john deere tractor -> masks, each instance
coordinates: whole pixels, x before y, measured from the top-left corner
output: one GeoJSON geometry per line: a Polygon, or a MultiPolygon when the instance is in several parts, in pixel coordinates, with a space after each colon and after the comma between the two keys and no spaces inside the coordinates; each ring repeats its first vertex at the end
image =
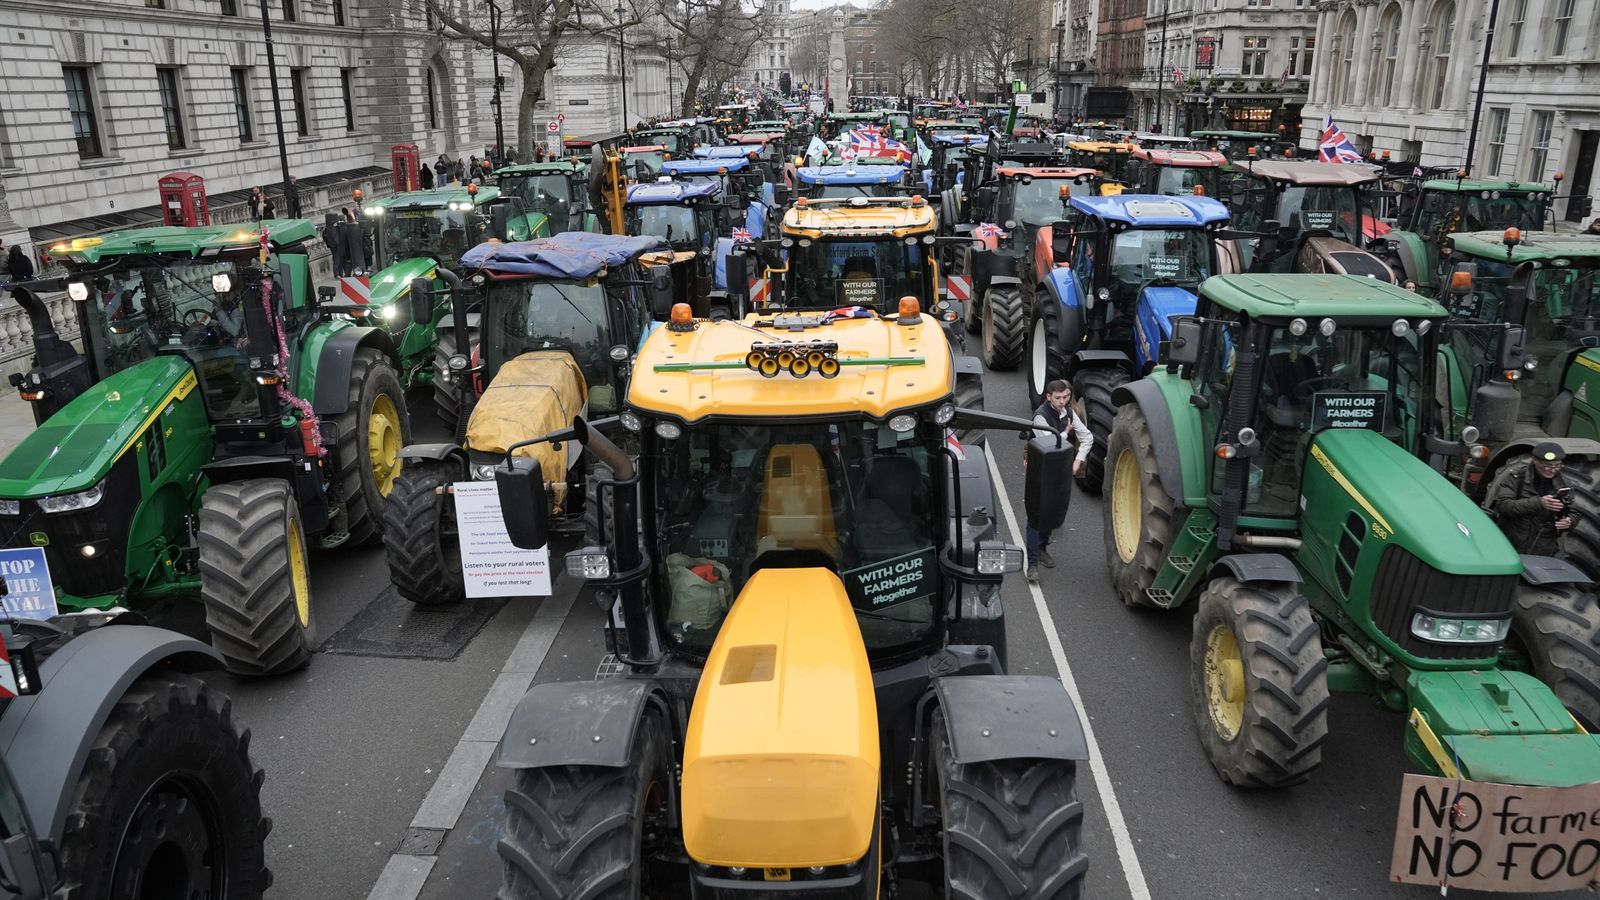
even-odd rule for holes
{"type": "MultiPolygon", "coordinates": [[[[640,259],[661,250],[658,239],[571,232],[531,242],[479,245],[461,260],[467,281],[454,295],[480,310],[480,357],[470,359],[460,354],[450,361],[450,385],[459,407],[468,411],[464,434],[458,442],[409,445],[399,453],[406,462],[385,508],[385,543],[391,579],[400,597],[424,605],[458,601],[465,595],[451,484],[493,478],[493,465],[515,445],[562,427],[574,414],[609,416],[619,412],[632,356],[650,326],[652,305],[665,317],[671,305],[671,282],[664,270],[657,279],[647,281],[640,259]]],[[[547,443],[520,447],[516,453],[537,455],[557,485],[553,494],[555,515],[582,526],[584,479],[591,457],[555,452],[547,443]]]]}
{"type": "Polygon", "coordinates": [[[1193,712],[1203,749],[1223,780],[1242,788],[1277,788],[1304,781],[1321,761],[1331,690],[1358,691],[1407,716],[1404,746],[1411,761],[1427,774],[1518,784],[1565,786],[1600,781],[1600,744],[1583,730],[1600,721],[1600,664],[1570,647],[1600,640],[1591,583],[1564,560],[1518,555],[1484,512],[1417,456],[1421,447],[1457,454],[1466,448],[1441,436],[1433,401],[1436,344],[1447,310],[1400,287],[1352,275],[1218,275],[1201,284],[1198,315],[1177,320],[1164,368],[1115,392],[1119,408],[1108,446],[1104,509],[1107,558],[1116,592],[1128,606],[1173,609],[1195,602],[1191,648],[1193,712]]]}
{"type": "Polygon", "coordinates": [[[1228,211],[1221,203],[1207,197],[1122,194],[1110,197],[1073,197],[1067,202],[1069,219],[1054,228],[1054,245],[1041,245],[1036,251],[1038,284],[1028,326],[1029,399],[1033,405],[1042,402],[1045,386],[1054,379],[1069,379],[1095,440],[1078,483],[1087,491],[1097,493],[1102,482],[1106,443],[1117,408],[1111,397],[1117,387],[1156,368],[1160,346],[1171,338],[1173,319],[1194,313],[1197,287],[1205,278],[1225,271],[1217,250],[1220,231],[1228,222],[1228,211]]]}
{"type": "Polygon", "coordinates": [[[1446,287],[1451,264],[1450,237],[1456,233],[1496,232],[1513,227],[1524,233],[1543,231],[1554,191],[1543,184],[1457,179],[1434,179],[1408,185],[1402,193],[1402,210],[1393,230],[1372,241],[1373,248],[1424,295],[1433,296],[1446,287]]]}
{"type": "MultiPolygon", "coordinates": [[[[556,234],[568,231],[600,231],[598,216],[588,205],[587,187],[588,167],[566,158],[543,162],[517,164],[497,170],[495,174],[501,197],[517,197],[528,214],[544,215],[548,221],[548,234],[556,234]]],[[[525,239],[541,236],[531,233],[525,239]]]]}
{"type": "Polygon", "coordinates": [[[123,607],[159,614],[164,603],[201,600],[214,644],[235,674],[269,675],[305,665],[315,641],[316,613],[308,581],[307,548],[365,544],[379,540],[381,508],[402,465],[398,453],[411,434],[390,333],[349,320],[355,305],[320,302],[313,289],[306,246],[316,232],[306,220],[277,220],[258,233],[235,226],[141,228],[59,245],[52,252],[67,264],[66,292],[76,302],[83,352],[60,340],[36,291],[61,284],[23,284],[13,291],[33,323],[38,367],[14,381],[41,423],[0,464],[0,540],[9,548],[43,547],[55,602],[67,611],[123,607]]]}
{"type": "MultiPolygon", "coordinates": [[[[565,555],[568,574],[587,580],[615,617],[607,629],[624,673],[602,681],[537,684],[523,697],[506,730],[497,763],[513,772],[501,842],[504,899],[636,896],[894,898],[918,884],[943,897],[1079,898],[1087,872],[1075,775],[1086,751],[1077,711],[1055,678],[1006,675],[1001,579],[1021,566],[1021,549],[995,541],[995,498],[980,447],[958,452],[946,442],[952,424],[1026,429],[1025,420],[956,410],[951,355],[940,326],[907,297],[891,316],[834,317],[818,312],[769,312],[723,323],[697,320],[681,305],[638,355],[621,420],[641,446],[636,462],[581,418],[546,440],[576,442],[611,468],[591,485],[599,509],[582,546],[565,555]]],[[[537,460],[518,457],[494,468],[511,540],[521,547],[547,546],[545,480],[537,460]]],[[[1036,497],[1058,506],[1073,452],[1056,435],[1029,442],[1036,497]]]]}
{"type": "MultiPolygon", "coordinates": [[[[405,389],[434,383],[445,370],[445,363],[455,352],[444,280],[437,275],[438,266],[448,266],[469,248],[492,237],[503,240],[522,240],[550,234],[550,217],[548,212],[530,212],[520,197],[502,195],[499,188],[471,185],[401,193],[382,198],[363,210],[374,233],[375,268],[369,279],[370,294],[364,315],[391,332],[399,357],[399,373],[405,389]],[[413,282],[422,277],[435,287],[436,307],[430,316],[413,320],[411,304],[405,300],[413,282]]],[[[459,415],[450,390],[436,384],[433,390],[437,415],[445,425],[454,426],[459,415]]],[[[467,339],[473,340],[470,326],[467,339]]]]}

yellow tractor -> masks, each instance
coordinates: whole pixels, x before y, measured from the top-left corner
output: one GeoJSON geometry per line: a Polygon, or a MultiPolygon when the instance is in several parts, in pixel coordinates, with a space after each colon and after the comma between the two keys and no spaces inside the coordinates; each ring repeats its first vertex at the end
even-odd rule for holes
{"type": "MultiPolygon", "coordinates": [[[[907,295],[889,312],[764,311],[734,322],[699,320],[681,303],[639,352],[618,424],[641,449],[636,461],[582,417],[545,440],[577,443],[610,468],[590,481],[591,527],[583,546],[565,554],[566,572],[588,581],[611,616],[605,630],[623,674],[600,681],[537,684],[524,696],[503,737],[498,765],[514,770],[499,849],[504,864],[501,898],[782,897],[872,898],[902,896],[915,883],[942,896],[1079,898],[1087,866],[1075,778],[1087,749],[1078,713],[1056,678],[1006,675],[1001,580],[1022,567],[1022,550],[997,540],[994,493],[983,449],[951,443],[951,429],[963,424],[1031,433],[1025,420],[956,407],[954,370],[942,327],[907,295]]],[[[496,482],[511,541],[524,548],[547,547],[545,477],[536,458],[516,455],[496,466],[496,482]]],[[[1064,514],[1073,451],[1057,434],[1029,438],[1029,501],[1045,524],[1064,514]]]]}

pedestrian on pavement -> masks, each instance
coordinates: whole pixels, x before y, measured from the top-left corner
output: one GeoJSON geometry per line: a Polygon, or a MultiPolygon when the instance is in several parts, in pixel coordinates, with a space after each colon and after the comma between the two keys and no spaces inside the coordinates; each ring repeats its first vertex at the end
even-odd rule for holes
{"type": "Polygon", "coordinates": [[[430,190],[434,188],[434,174],[432,168],[425,166],[421,166],[419,174],[419,182],[421,190],[430,190]]]}
{"type": "Polygon", "coordinates": [[[502,166],[507,166],[515,164],[516,160],[516,155],[513,149],[509,148],[505,149],[503,156],[502,166]]]}
{"type": "Polygon", "coordinates": [[[1583,233],[1590,235],[1600,235],[1600,217],[1597,217],[1591,221],[1583,233]]]}
{"type": "Polygon", "coordinates": [[[263,195],[262,189],[259,187],[252,187],[250,191],[249,203],[250,217],[252,221],[259,221],[261,218],[263,195]]]}
{"type": "Polygon", "coordinates": [[[261,205],[261,220],[275,219],[277,216],[277,209],[270,195],[263,193],[261,205]]]}
{"type": "Polygon", "coordinates": [[[6,260],[5,268],[9,283],[14,284],[31,280],[34,275],[34,268],[32,262],[25,253],[20,245],[11,245],[6,260]]]}
{"type": "Polygon", "coordinates": [[[329,212],[325,214],[322,235],[324,243],[329,248],[333,273],[337,278],[349,275],[345,238],[342,232],[346,226],[347,209],[337,213],[329,212]]]}
{"type": "MultiPolygon", "coordinates": [[[[1073,466],[1073,476],[1081,474],[1094,439],[1087,426],[1072,406],[1073,398],[1070,382],[1056,378],[1045,385],[1044,400],[1034,412],[1033,423],[1048,431],[1040,432],[1050,434],[1065,433],[1076,447],[1076,456],[1073,466]]],[[[1026,528],[1027,577],[1030,582],[1038,583],[1038,564],[1053,568],[1056,562],[1047,550],[1051,532],[1037,528],[1031,519],[1026,528]]],[[[1068,483],[1066,498],[1070,503],[1071,487],[1068,483]]]]}
{"type": "Polygon", "coordinates": [[[296,177],[291,175],[288,180],[287,190],[285,195],[286,207],[288,218],[296,219],[301,218],[301,201],[296,177]]]}
{"type": "Polygon", "coordinates": [[[480,182],[485,185],[488,185],[493,174],[493,170],[490,160],[485,159],[480,162],[481,169],[480,176],[480,182]]]}
{"type": "Polygon", "coordinates": [[[462,158],[458,157],[455,163],[454,174],[455,181],[463,185],[466,184],[468,171],[465,162],[462,158]]]}
{"type": "Polygon", "coordinates": [[[450,181],[450,166],[445,155],[440,153],[433,167],[436,175],[436,183],[440,188],[448,185],[450,181]]]}
{"type": "Polygon", "coordinates": [[[1496,476],[1487,493],[1484,506],[1498,522],[1505,536],[1521,554],[1557,556],[1561,548],[1559,538],[1573,527],[1575,520],[1570,508],[1571,490],[1562,475],[1565,451],[1558,443],[1546,441],[1535,445],[1529,459],[1512,461],[1496,476]]]}

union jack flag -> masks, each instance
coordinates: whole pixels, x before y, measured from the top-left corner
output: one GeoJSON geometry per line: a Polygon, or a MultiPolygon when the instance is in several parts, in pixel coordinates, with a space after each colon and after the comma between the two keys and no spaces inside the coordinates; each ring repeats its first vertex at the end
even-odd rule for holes
{"type": "Polygon", "coordinates": [[[749,230],[744,228],[734,228],[732,231],[732,238],[735,243],[751,243],[753,239],[749,230]]]}
{"type": "Polygon", "coordinates": [[[992,223],[981,223],[975,230],[975,237],[980,239],[991,238],[999,238],[1004,237],[1006,233],[1004,229],[992,223]]]}
{"type": "Polygon", "coordinates": [[[846,150],[853,150],[856,157],[883,157],[892,158],[900,162],[909,162],[913,156],[910,148],[902,142],[886,137],[880,133],[863,129],[854,129],[846,134],[846,150]]]}
{"type": "Polygon", "coordinates": [[[1360,153],[1346,135],[1333,121],[1330,113],[1326,116],[1319,144],[1319,160],[1326,162],[1349,163],[1360,163],[1364,161],[1360,153]]]}

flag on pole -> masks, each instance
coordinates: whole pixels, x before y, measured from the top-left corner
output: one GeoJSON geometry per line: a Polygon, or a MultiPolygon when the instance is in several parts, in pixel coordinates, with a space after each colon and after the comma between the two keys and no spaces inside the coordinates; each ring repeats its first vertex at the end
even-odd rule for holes
{"type": "Polygon", "coordinates": [[[1174,81],[1174,85],[1181,85],[1184,80],[1184,72],[1174,64],[1172,71],[1174,81]]]}
{"type": "Polygon", "coordinates": [[[877,157],[892,158],[901,163],[910,162],[913,155],[911,149],[903,142],[889,138],[880,133],[863,129],[854,129],[846,134],[846,144],[847,158],[858,157],[877,157]]]}
{"type": "Polygon", "coordinates": [[[829,150],[827,146],[819,137],[814,135],[812,137],[806,153],[808,163],[812,165],[821,165],[823,161],[829,154],[829,150]]]}
{"type": "Polygon", "coordinates": [[[1350,163],[1363,163],[1362,156],[1342,130],[1332,121],[1331,112],[1326,116],[1319,143],[1318,159],[1325,162],[1350,163]]]}

